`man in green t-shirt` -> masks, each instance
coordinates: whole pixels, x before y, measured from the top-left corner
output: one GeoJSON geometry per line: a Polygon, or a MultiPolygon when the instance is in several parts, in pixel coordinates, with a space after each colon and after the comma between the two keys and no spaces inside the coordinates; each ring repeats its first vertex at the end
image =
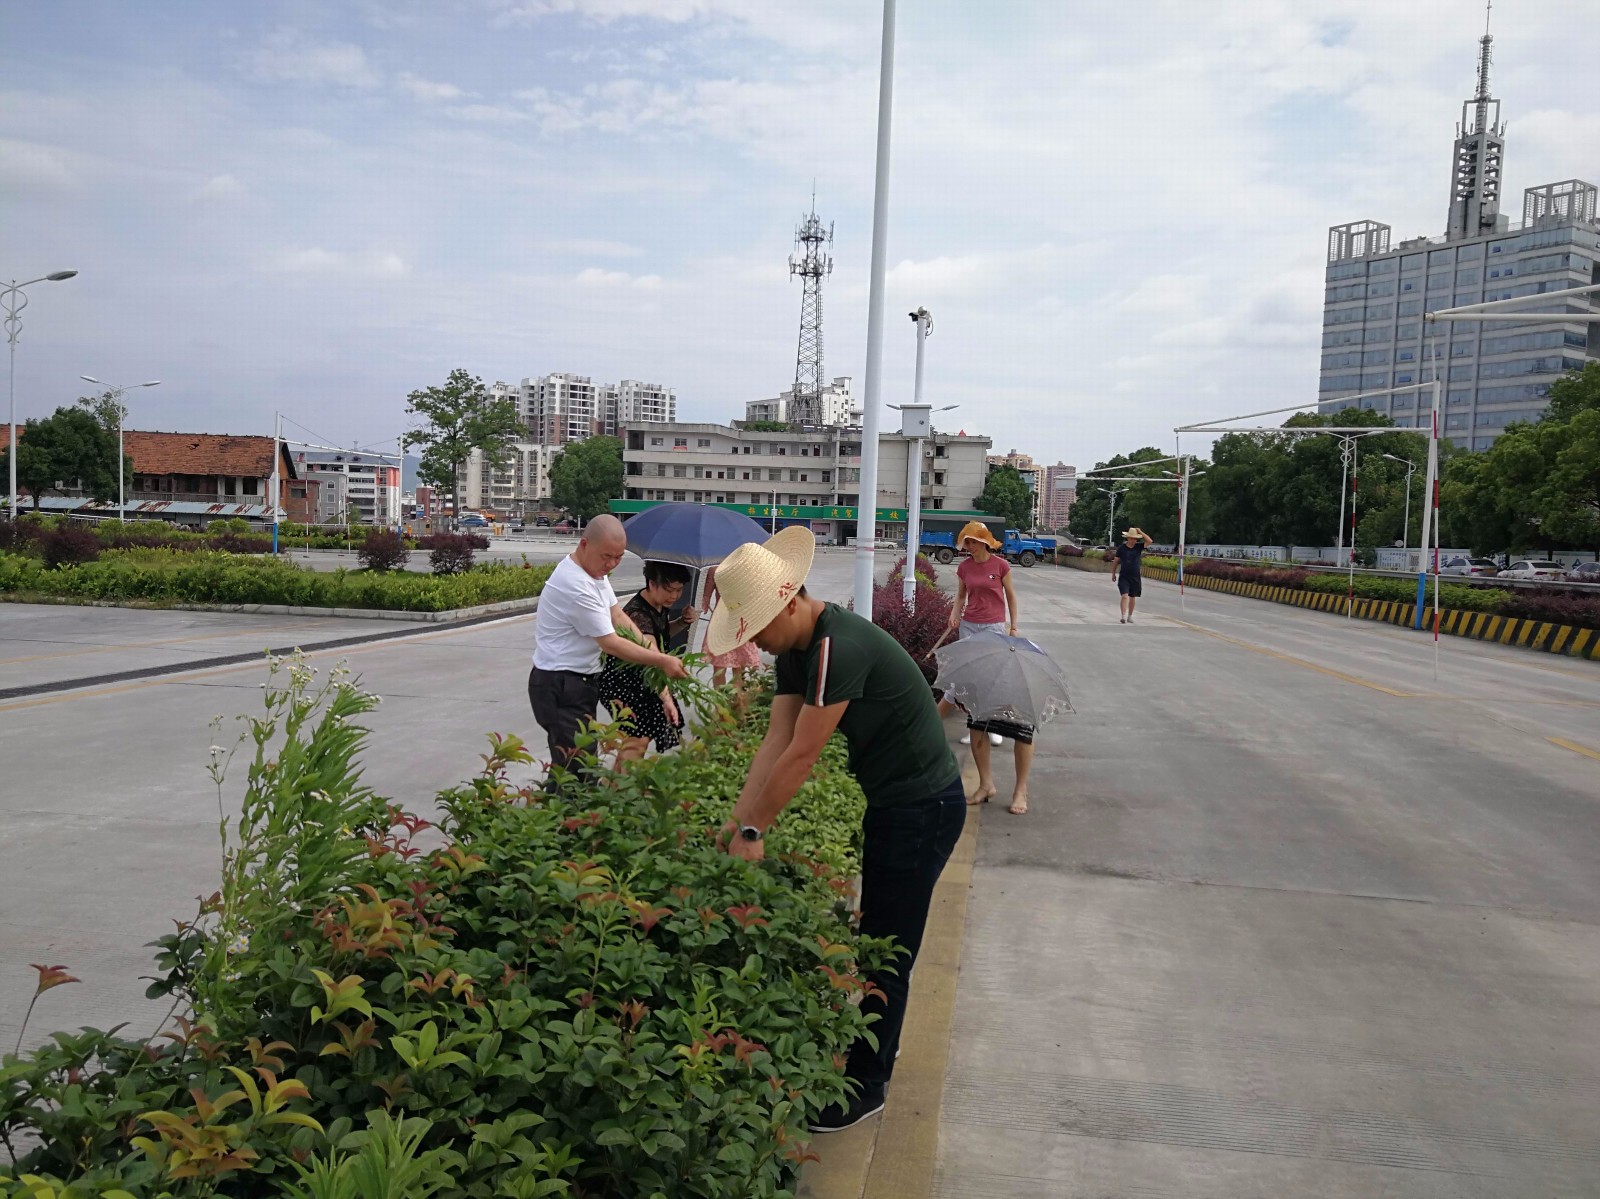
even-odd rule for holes
{"type": "Polygon", "coordinates": [[[835,729],[847,740],[850,768],[865,792],[860,931],[864,936],[892,936],[903,951],[893,970],[876,973],[870,979],[883,994],[863,1000],[862,1011],[880,1016],[873,1026],[877,1047],[862,1037],[851,1049],[846,1070],[856,1094],[847,1104],[827,1106],[810,1126],[818,1133],[846,1128],[882,1110],[905,1015],[911,971],[921,942],[934,887],[962,831],[966,809],[959,768],[946,740],[933,693],[912,658],[887,633],[859,615],[810,597],[804,587],[816,543],[809,529],[799,526],[783,530],[761,545],[742,545],[717,568],[720,604],[712,618],[705,646],[710,653],[725,653],[749,641],[776,657],[776,690],[769,728],[721,837],[731,854],[760,861],[765,831],[796,794],[835,729]]]}

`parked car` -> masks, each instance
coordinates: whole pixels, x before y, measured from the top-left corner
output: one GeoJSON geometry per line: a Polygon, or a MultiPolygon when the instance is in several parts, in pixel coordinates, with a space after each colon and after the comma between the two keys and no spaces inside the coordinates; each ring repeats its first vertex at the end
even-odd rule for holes
{"type": "Polygon", "coordinates": [[[1581,563],[1572,568],[1567,575],[1567,581],[1600,584],[1600,562],[1592,562],[1581,563]]]}
{"type": "Polygon", "coordinates": [[[1449,558],[1442,563],[1438,572],[1442,575],[1472,576],[1479,577],[1491,577],[1500,572],[1498,566],[1492,559],[1467,557],[1457,555],[1449,558]]]}
{"type": "Polygon", "coordinates": [[[551,521],[549,517],[540,516],[535,519],[535,527],[550,527],[551,521]]]}
{"type": "Polygon", "coordinates": [[[480,514],[470,512],[462,515],[458,523],[460,528],[485,528],[489,526],[490,522],[480,514]]]}
{"type": "Polygon", "coordinates": [[[1498,577],[1510,579],[1545,581],[1565,581],[1568,569],[1557,562],[1546,560],[1519,560],[1511,563],[1507,569],[1500,571],[1498,577]]]}

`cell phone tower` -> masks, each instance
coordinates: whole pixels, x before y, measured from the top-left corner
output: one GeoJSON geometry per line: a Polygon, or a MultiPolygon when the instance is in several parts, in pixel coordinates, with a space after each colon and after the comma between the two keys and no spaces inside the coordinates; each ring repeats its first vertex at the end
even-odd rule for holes
{"type": "Polygon", "coordinates": [[[822,280],[832,272],[833,223],[825,228],[815,212],[815,196],[813,192],[811,211],[797,227],[794,250],[789,259],[791,277],[798,275],[802,279],[803,291],[794,386],[789,419],[791,423],[817,425],[825,424],[822,400],[824,369],[822,280]]]}

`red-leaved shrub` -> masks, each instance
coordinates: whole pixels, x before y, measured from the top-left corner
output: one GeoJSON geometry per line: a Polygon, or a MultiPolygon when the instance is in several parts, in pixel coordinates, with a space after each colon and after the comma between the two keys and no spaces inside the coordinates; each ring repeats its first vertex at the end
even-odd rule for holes
{"type": "Polygon", "coordinates": [[[1250,565],[1202,558],[1188,560],[1184,568],[1187,575],[1219,578],[1296,589],[1303,588],[1308,572],[1304,567],[1250,565]]]}
{"type": "Polygon", "coordinates": [[[101,542],[92,529],[68,524],[56,529],[44,532],[39,541],[40,554],[45,564],[52,569],[94,561],[98,558],[101,550],[101,542]]]}
{"type": "Polygon", "coordinates": [[[1571,593],[1557,588],[1514,589],[1499,606],[1499,613],[1507,617],[1529,619],[1591,629],[1600,629],[1600,595],[1571,593]]]}
{"type": "Polygon", "coordinates": [[[430,563],[433,573],[439,575],[451,575],[461,573],[471,568],[474,561],[474,551],[478,548],[487,548],[487,539],[477,534],[434,533],[419,540],[419,547],[430,551],[430,563]]]}
{"type": "Polygon", "coordinates": [[[873,621],[896,640],[913,658],[931,686],[937,674],[937,664],[930,653],[945,635],[952,610],[952,597],[938,588],[919,582],[915,594],[915,610],[908,610],[903,599],[901,578],[892,576],[890,582],[873,588],[873,621]]]}
{"type": "Polygon", "coordinates": [[[358,552],[359,559],[368,570],[380,573],[403,568],[409,559],[408,551],[403,539],[399,534],[392,531],[375,529],[368,533],[358,552]]]}
{"type": "Polygon", "coordinates": [[[15,520],[0,520],[0,551],[20,553],[32,553],[36,551],[38,540],[45,531],[37,521],[26,517],[15,520]]]}

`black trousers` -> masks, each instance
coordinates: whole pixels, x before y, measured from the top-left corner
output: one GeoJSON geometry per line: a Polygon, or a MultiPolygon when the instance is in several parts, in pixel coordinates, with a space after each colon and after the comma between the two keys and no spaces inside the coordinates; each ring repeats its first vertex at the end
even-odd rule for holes
{"type": "Polygon", "coordinates": [[[891,1077],[907,1006],[910,974],[920,948],[935,885],[961,834],[967,813],[963,784],[958,776],[946,789],[930,797],[890,808],[868,809],[863,822],[864,836],[860,932],[873,937],[892,936],[903,950],[892,969],[873,973],[869,980],[884,992],[884,998],[867,997],[860,1010],[880,1016],[870,1027],[879,1044],[875,1050],[865,1038],[858,1039],[850,1051],[846,1073],[866,1091],[886,1085],[891,1077]]]}
{"type": "Polygon", "coordinates": [[[551,767],[545,786],[546,791],[554,793],[560,789],[554,780],[557,769],[573,770],[572,760],[577,753],[576,738],[583,725],[594,720],[599,700],[599,674],[587,675],[569,671],[546,671],[535,667],[529,672],[528,693],[534,717],[547,734],[551,767]]]}

